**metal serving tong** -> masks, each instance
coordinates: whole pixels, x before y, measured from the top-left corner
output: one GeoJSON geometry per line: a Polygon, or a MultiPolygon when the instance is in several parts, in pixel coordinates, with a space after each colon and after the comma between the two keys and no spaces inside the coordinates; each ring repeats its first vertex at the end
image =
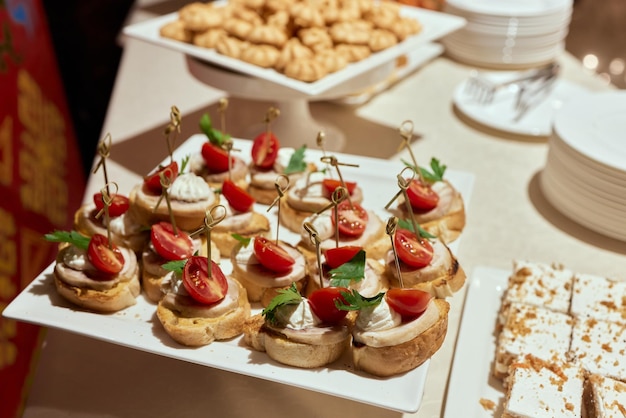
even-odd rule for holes
{"type": "Polygon", "coordinates": [[[531,109],[540,104],[550,93],[554,87],[556,81],[557,81],[560,70],[560,66],[558,64],[554,64],[551,72],[546,76],[520,85],[517,94],[515,105],[516,114],[513,120],[516,122],[520,121],[527,113],[531,109]]]}
{"type": "MultiPolygon", "coordinates": [[[[539,81],[548,79],[554,77],[558,74],[560,67],[558,63],[552,63],[544,67],[523,72],[518,77],[500,82],[496,82],[485,77],[477,71],[473,71],[465,86],[465,92],[470,95],[477,102],[481,104],[490,104],[494,99],[497,92],[505,87],[513,85],[518,85],[522,91],[526,85],[539,81]]],[[[521,97],[521,93],[518,93],[518,103],[521,97]]]]}

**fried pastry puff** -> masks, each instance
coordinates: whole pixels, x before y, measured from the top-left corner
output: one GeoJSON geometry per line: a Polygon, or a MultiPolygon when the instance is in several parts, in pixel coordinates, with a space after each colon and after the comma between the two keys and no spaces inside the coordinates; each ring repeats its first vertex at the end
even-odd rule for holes
{"type": "Polygon", "coordinates": [[[367,45],[370,39],[372,30],[372,25],[370,22],[359,20],[360,21],[341,22],[333,24],[329,30],[330,35],[335,44],[367,45]]]}
{"type": "Polygon", "coordinates": [[[227,35],[226,31],[220,28],[213,28],[202,32],[197,33],[193,36],[192,43],[198,46],[209,48],[215,48],[220,38],[227,35]]]}
{"type": "Polygon", "coordinates": [[[276,26],[268,25],[255,26],[248,34],[247,39],[250,43],[259,44],[264,44],[273,46],[280,49],[287,43],[287,36],[285,32],[276,26]]]}
{"type": "Polygon", "coordinates": [[[225,21],[222,26],[225,31],[230,35],[239,39],[244,40],[248,37],[249,33],[253,30],[254,26],[253,24],[245,20],[238,18],[232,18],[225,21]]]}
{"type": "Polygon", "coordinates": [[[314,55],[312,50],[306,46],[302,44],[298,38],[290,38],[286,43],[280,53],[280,55],[274,67],[279,71],[283,71],[287,64],[294,61],[299,61],[297,60],[312,58],[314,55]]]}
{"type": "Polygon", "coordinates": [[[255,26],[262,25],[263,21],[262,17],[255,11],[242,5],[234,3],[231,8],[232,17],[245,21],[255,26]]]}
{"type": "Polygon", "coordinates": [[[365,59],[371,55],[371,51],[368,45],[364,45],[338,44],[335,49],[338,53],[342,55],[350,62],[356,62],[365,59]]]}
{"type": "Polygon", "coordinates": [[[324,50],[333,48],[333,41],[328,31],[324,28],[318,27],[313,28],[307,28],[299,30],[297,35],[300,40],[302,44],[308,47],[317,53],[318,52],[324,50]]]}
{"type": "Polygon", "coordinates": [[[422,29],[421,24],[416,20],[411,18],[405,17],[401,17],[389,30],[395,34],[397,38],[401,41],[405,39],[409,36],[419,33],[422,29]]]}
{"type": "Polygon", "coordinates": [[[387,30],[381,29],[372,30],[368,45],[373,52],[377,52],[385,49],[397,44],[398,40],[395,34],[387,30]]]}
{"type": "Polygon", "coordinates": [[[188,43],[192,41],[193,33],[185,28],[185,24],[180,20],[176,20],[163,25],[160,29],[160,35],[167,38],[172,39],[179,41],[188,43]]]}
{"type": "Polygon", "coordinates": [[[240,55],[240,59],[246,62],[265,68],[269,68],[274,66],[280,54],[279,50],[275,47],[270,45],[253,45],[248,46],[240,55]]]}
{"type": "Polygon", "coordinates": [[[325,27],[325,22],[320,10],[312,4],[302,2],[304,3],[296,3],[290,8],[290,12],[296,26],[305,28],[316,27],[325,27]]]}
{"type": "Polygon", "coordinates": [[[193,2],[182,7],[179,11],[179,18],[185,25],[186,29],[196,32],[200,32],[212,28],[216,28],[221,26],[223,19],[223,13],[221,8],[215,7],[209,3],[193,2]]]}
{"type": "Polygon", "coordinates": [[[316,81],[322,78],[328,74],[327,69],[318,61],[314,58],[306,58],[288,63],[284,70],[285,75],[287,76],[301,81],[310,82],[316,81]]]}
{"type": "Polygon", "coordinates": [[[348,61],[346,57],[338,52],[334,49],[327,49],[318,52],[315,56],[316,60],[324,65],[329,73],[332,73],[340,70],[344,68],[348,65],[348,61]]]}
{"type": "Polygon", "coordinates": [[[218,52],[222,54],[230,57],[239,59],[242,53],[248,46],[248,42],[239,39],[234,37],[228,36],[222,36],[217,42],[215,47],[218,52]]]}
{"type": "Polygon", "coordinates": [[[286,11],[288,12],[291,7],[295,2],[295,0],[266,0],[265,4],[265,8],[269,11],[271,12],[286,11]]]}

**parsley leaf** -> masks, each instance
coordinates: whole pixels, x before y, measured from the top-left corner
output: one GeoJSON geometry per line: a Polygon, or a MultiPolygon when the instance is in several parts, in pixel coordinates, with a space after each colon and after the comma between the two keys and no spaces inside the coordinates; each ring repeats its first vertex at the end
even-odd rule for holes
{"type": "Polygon", "coordinates": [[[70,231],[57,231],[45,235],[45,239],[50,242],[69,243],[81,249],[86,250],[88,249],[90,238],[83,235],[74,230],[70,231]]]}
{"type": "Polygon", "coordinates": [[[295,283],[292,283],[290,287],[291,288],[278,290],[278,295],[273,298],[270,302],[267,307],[263,309],[262,314],[265,318],[265,319],[271,323],[276,323],[276,312],[280,307],[288,305],[297,305],[302,301],[302,297],[298,291],[295,283]]]}
{"type": "Polygon", "coordinates": [[[212,125],[211,117],[207,114],[203,114],[201,118],[199,123],[201,131],[206,135],[211,143],[218,146],[222,146],[224,143],[230,139],[230,135],[222,132],[216,129],[212,125]]]}
{"type": "Polygon", "coordinates": [[[284,174],[290,174],[295,173],[304,172],[307,166],[307,164],[304,159],[306,149],[306,145],[304,145],[299,148],[291,155],[288,165],[284,170],[284,174]]]}
{"type": "MultiPolygon", "coordinates": [[[[415,233],[415,231],[413,227],[413,223],[407,220],[403,219],[399,219],[398,223],[398,227],[404,229],[408,230],[414,233],[415,233]]],[[[421,227],[421,225],[417,224],[419,235],[420,237],[428,239],[433,239],[438,237],[430,233],[421,227]]]]}
{"type": "Polygon", "coordinates": [[[245,237],[239,234],[235,233],[231,234],[231,236],[236,240],[242,244],[242,247],[246,248],[249,244],[251,240],[251,238],[249,237],[245,237]]]}
{"type": "Polygon", "coordinates": [[[365,297],[361,295],[358,291],[354,289],[348,292],[340,292],[345,301],[345,303],[339,298],[335,300],[335,306],[340,310],[350,311],[354,311],[362,309],[362,308],[375,306],[379,304],[384,296],[384,291],[372,297],[365,297]]]}
{"type": "Polygon", "coordinates": [[[174,272],[180,274],[182,274],[185,265],[188,260],[189,259],[185,259],[181,260],[175,260],[169,261],[160,266],[166,270],[174,272]]]}
{"type": "MultiPolygon", "coordinates": [[[[423,167],[420,167],[421,176],[426,180],[432,183],[443,180],[444,173],[448,166],[441,164],[439,160],[433,157],[430,162],[430,166],[432,170],[432,172],[427,169],[423,167]]],[[[405,165],[414,169],[415,171],[416,167],[412,164],[405,160],[402,160],[405,165]]]]}
{"type": "Polygon", "coordinates": [[[365,272],[366,252],[360,249],[351,260],[334,269],[330,270],[330,285],[336,287],[348,287],[352,281],[357,282],[361,281],[364,277],[365,272]]]}

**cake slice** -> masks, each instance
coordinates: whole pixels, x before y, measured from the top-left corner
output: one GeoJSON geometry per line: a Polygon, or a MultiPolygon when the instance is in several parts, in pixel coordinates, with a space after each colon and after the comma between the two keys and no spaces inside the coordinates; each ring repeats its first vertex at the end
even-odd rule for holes
{"type": "Polygon", "coordinates": [[[587,379],[585,383],[584,394],[584,403],[587,415],[587,418],[622,418],[626,416],[626,383],[596,374],[592,374],[587,379]]]}
{"type": "Polygon", "coordinates": [[[495,363],[493,372],[495,377],[502,379],[507,377],[509,367],[517,358],[531,353],[540,360],[552,362],[565,360],[569,347],[573,323],[572,318],[568,315],[531,305],[519,303],[512,303],[508,309],[508,316],[497,339],[495,363]]]}
{"type": "Polygon", "coordinates": [[[605,320],[618,323],[626,324],[626,282],[613,280],[604,277],[586,274],[579,274],[574,279],[573,291],[570,312],[573,316],[582,317],[588,317],[605,320]]]}
{"type": "Polygon", "coordinates": [[[565,314],[569,311],[574,273],[558,264],[547,264],[524,261],[514,261],[513,272],[509,277],[506,291],[504,294],[499,315],[499,323],[503,324],[506,319],[508,308],[513,303],[518,302],[541,307],[565,314]]]}
{"type": "Polygon", "coordinates": [[[592,318],[577,318],[574,323],[571,346],[571,352],[581,363],[584,369],[590,373],[603,375],[620,380],[626,381],[626,325],[592,318]]]}
{"type": "Polygon", "coordinates": [[[561,362],[546,362],[528,354],[510,365],[507,389],[502,418],[520,418],[524,417],[543,418],[554,418],[581,417],[584,379],[584,372],[578,364],[561,362]]]}

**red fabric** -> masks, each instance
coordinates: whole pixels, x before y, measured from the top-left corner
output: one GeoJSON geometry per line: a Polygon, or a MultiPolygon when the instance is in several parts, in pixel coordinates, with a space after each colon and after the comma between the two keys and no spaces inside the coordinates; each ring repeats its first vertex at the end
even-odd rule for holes
{"type": "MultiPolygon", "coordinates": [[[[81,203],[85,181],[59,73],[43,9],[39,0],[0,0],[0,312],[55,258],[56,246],[43,240],[43,234],[58,229],[71,229],[72,215],[81,203]]],[[[20,417],[31,376],[35,367],[42,331],[39,327],[0,317],[0,417],[20,417]]]]}

